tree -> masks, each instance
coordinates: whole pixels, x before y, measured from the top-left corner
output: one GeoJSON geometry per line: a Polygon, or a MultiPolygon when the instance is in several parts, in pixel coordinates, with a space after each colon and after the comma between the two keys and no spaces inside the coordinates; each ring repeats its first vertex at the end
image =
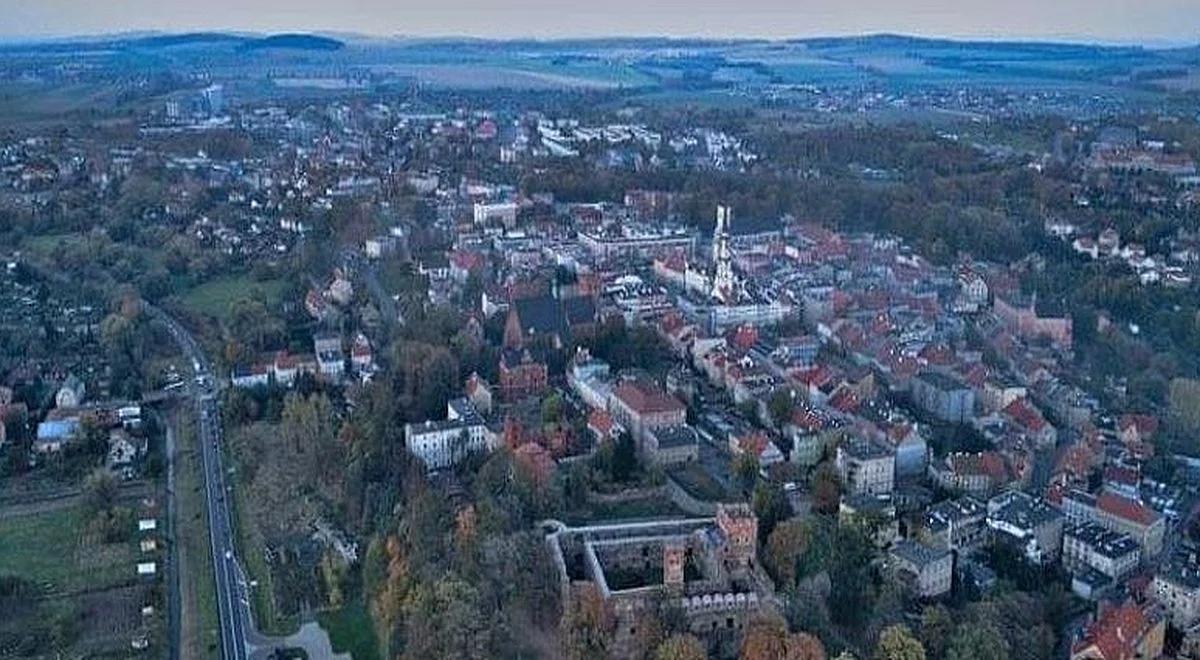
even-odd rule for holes
{"type": "Polygon", "coordinates": [[[336,481],[340,472],[329,468],[342,463],[340,456],[341,448],[337,442],[336,421],[332,405],[326,395],[320,394],[304,397],[297,393],[291,393],[285,399],[280,428],[280,434],[283,440],[291,449],[298,464],[310,483],[332,483],[336,481]]]}
{"type": "Polygon", "coordinates": [[[772,421],[776,428],[782,428],[791,418],[792,413],[795,407],[795,391],[788,388],[782,388],[775,390],[768,402],[768,410],[772,421]]]}
{"type": "Polygon", "coordinates": [[[758,532],[760,544],[765,543],[769,536],[780,522],[788,519],[792,514],[791,506],[783,490],[782,485],[776,482],[763,481],[756,486],[753,497],[753,508],[758,520],[758,532]]]}
{"type": "Polygon", "coordinates": [[[876,660],[925,660],[926,654],[924,646],[911,633],[908,628],[900,624],[896,624],[885,629],[880,636],[879,641],[876,647],[874,656],[876,660]]]}
{"type": "Polygon", "coordinates": [[[84,500],[89,511],[94,515],[112,511],[119,493],[119,486],[115,477],[109,470],[102,468],[96,468],[87,477],[84,484],[84,500]]]}
{"type": "Polygon", "coordinates": [[[757,457],[748,451],[744,451],[737,456],[733,468],[734,474],[743,489],[748,489],[753,486],[759,470],[759,463],[757,457]]]}
{"type": "Polygon", "coordinates": [[[541,418],[543,425],[557,425],[560,421],[564,413],[564,402],[562,397],[557,393],[553,393],[543,399],[541,407],[541,418]]]}
{"type": "Polygon", "coordinates": [[[636,449],[632,435],[628,432],[623,432],[616,441],[611,462],[611,476],[614,481],[624,482],[629,480],[637,466],[636,449]]]}
{"type": "Polygon", "coordinates": [[[494,610],[484,611],[477,588],[457,576],[451,574],[431,584],[420,584],[406,606],[406,646],[402,657],[408,659],[443,658],[460,658],[472,660],[483,660],[493,657],[493,628],[490,624],[498,612],[494,610]]]}
{"type": "Polygon", "coordinates": [[[1009,644],[995,627],[988,623],[979,623],[970,622],[961,624],[949,641],[945,658],[949,660],[1009,660],[1009,644]]]}
{"type": "Polygon", "coordinates": [[[681,634],[671,636],[659,645],[654,655],[654,660],[706,660],[708,654],[699,639],[689,634],[681,634]]]}
{"type": "Polygon", "coordinates": [[[813,508],[816,512],[828,515],[836,514],[839,508],[841,489],[840,479],[835,468],[830,462],[826,461],[817,467],[812,478],[811,487],[813,498],[813,508]]]}
{"type": "Polygon", "coordinates": [[[1191,379],[1177,378],[1170,382],[1169,395],[1170,409],[1173,414],[1180,422],[1184,430],[1194,435],[1200,429],[1200,381],[1191,379]]]}
{"type": "Polygon", "coordinates": [[[589,583],[571,587],[571,593],[567,600],[561,624],[564,655],[571,660],[602,660],[608,657],[615,627],[615,621],[607,610],[607,606],[595,585],[589,583]]]}
{"type": "Polygon", "coordinates": [[[789,586],[795,584],[798,577],[798,562],[805,552],[811,535],[811,530],[805,522],[798,520],[789,520],[778,524],[768,537],[764,558],[766,566],[779,585],[789,586]]]}
{"type": "Polygon", "coordinates": [[[920,638],[929,655],[934,658],[940,658],[944,656],[947,645],[955,630],[955,622],[949,610],[944,605],[932,605],[922,609],[919,633],[920,638]]]}
{"type": "Polygon", "coordinates": [[[765,615],[754,619],[747,628],[740,655],[740,660],[825,660],[826,654],[823,644],[815,636],[805,633],[788,633],[786,622],[777,616],[765,615]]]}

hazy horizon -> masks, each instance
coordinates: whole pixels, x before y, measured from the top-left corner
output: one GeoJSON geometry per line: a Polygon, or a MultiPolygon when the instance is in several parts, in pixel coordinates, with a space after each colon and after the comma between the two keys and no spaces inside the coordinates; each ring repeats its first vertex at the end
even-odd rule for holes
{"type": "Polygon", "coordinates": [[[744,0],[736,6],[711,0],[651,6],[629,0],[614,0],[567,9],[552,0],[497,3],[477,0],[445,0],[435,6],[378,0],[349,0],[338,7],[314,0],[265,0],[248,4],[242,0],[210,0],[204,3],[145,0],[121,0],[108,4],[79,6],[76,0],[14,0],[0,35],[7,40],[53,38],[146,32],[187,32],[191,31],[344,33],[378,37],[463,37],[511,39],[601,38],[605,37],[796,38],[851,36],[885,33],[952,39],[1061,41],[1158,46],[1200,43],[1200,28],[1179,18],[1195,10],[1194,0],[1152,0],[1140,3],[1123,0],[1013,0],[1001,4],[990,0],[930,0],[900,3],[883,0],[800,0],[744,0]]]}

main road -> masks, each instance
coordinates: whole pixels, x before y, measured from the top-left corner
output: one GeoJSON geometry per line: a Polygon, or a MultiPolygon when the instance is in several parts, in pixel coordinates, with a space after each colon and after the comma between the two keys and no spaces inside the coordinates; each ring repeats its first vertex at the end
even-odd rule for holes
{"type": "Polygon", "coordinates": [[[247,660],[255,649],[272,644],[270,639],[258,634],[254,627],[246,578],[237,558],[222,451],[222,428],[219,404],[219,393],[210,363],[202,348],[190,333],[172,317],[156,307],[146,302],[145,309],[148,314],[165,325],[180,348],[193,365],[194,379],[190,386],[199,419],[198,433],[201,449],[212,561],[215,577],[221,644],[221,657],[226,660],[247,660]]]}

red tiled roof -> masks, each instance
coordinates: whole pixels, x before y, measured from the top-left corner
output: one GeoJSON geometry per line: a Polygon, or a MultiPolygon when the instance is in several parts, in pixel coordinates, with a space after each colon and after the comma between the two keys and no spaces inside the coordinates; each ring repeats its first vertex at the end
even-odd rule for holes
{"type": "Polygon", "coordinates": [[[1159,516],[1156,512],[1136,501],[1111,493],[1103,493],[1097,497],[1096,505],[1097,509],[1126,520],[1132,521],[1144,526],[1150,525],[1158,520],[1159,516]]]}
{"type": "Polygon", "coordinates": [[[655,387],[637,382],[626,382],[617,386],[613,394],[632,410],[640,414],[648,414],[666,412],[681,412],[686,410],[685,405],[669,394],[655,387]]]}
{"type": "Polygon", "coordinates": [[[1134,428],[1142,438],[1146,439],[1153,435],[1157,430],[1158,426],[1158,422],[1157,418],[1151,415],[1137,414],[1128,414],[1121,417],[1119,423],[1119,427],[1122,433],[1134,428]]]}
{"type": "Polygon", "coordinates": [[[1016,399],[1004,408],[1004,413],[1011,418],[1017,424],[1032,432],[1039,432],[1045,428],[1047,424],[1041,413],[1024,399],[1016,399]]]}
{"type": "Polygon", "coordinates": [[[597,409],[591,412],[588,419],[588,427],[603,435],[607,435],[611,434],[615,424],[611,416],[608,412],[597,409]]]}
{"type": "Polygon", "coordinates": [[[1155,623],[1147,613],[1132,600],[1122,605],[1109,608],[1086,630],[1083,638],[1074,645],[1073,652],[1077,653],[1087,650],[1094,650],[1102,660],[1132,660],[1138,657],[1139,644],[1155,623]]]}

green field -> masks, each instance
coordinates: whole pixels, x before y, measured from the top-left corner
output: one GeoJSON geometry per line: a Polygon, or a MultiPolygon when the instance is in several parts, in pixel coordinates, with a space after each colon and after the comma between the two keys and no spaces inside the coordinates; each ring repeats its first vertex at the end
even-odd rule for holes
{"type": "Polygon", "coordinates": [[[365,605],[361,600],[354,600],[338,610],[321,613],[318,617],[319,623],[328,632],[334,651],[338,653],[350,653],[354,660],[379,660],[380,655],[372,621],[365,605]]]}
{"type": "Polygon", "coordinates": [[[177,449],[177,495],[176,524],[179,562],[181,567],[181,643],[185,657],[210,659],[218,657],[219,629],[216,594],[201,470],[200,456],[193,424],[189,416],[179,425],[179,445],[177,449]]]}
{"type": "Polygon", "coordinates": [[[277,302],[285,284],[283,280],[258,280],[245,274],[221,277],[211,280],[184,293],[181,297],[184,306],[196,313],[222,320],[227,319],[232,303],[244,297],[263,296],[271,304],[277,302]]]}
{"type": "Polygon", "coordinates": [[[49,511],[0,517],[0,571],[27,578],[52,593],[65,593],[101,589],[136,581],[136,561],[134,541],[108,544],[104,543],[95,535],[88,532],[84,512],[80,504],[49,511]]]}
{"type": "Polygon", "coordinates": [[[70,246],[82,240],[85,235],[77,233],[64,233],[60,234],[49,234],[26,236],[22,243],[22,247],[38,256],[49,257],[59,245],[70,246]]]}

